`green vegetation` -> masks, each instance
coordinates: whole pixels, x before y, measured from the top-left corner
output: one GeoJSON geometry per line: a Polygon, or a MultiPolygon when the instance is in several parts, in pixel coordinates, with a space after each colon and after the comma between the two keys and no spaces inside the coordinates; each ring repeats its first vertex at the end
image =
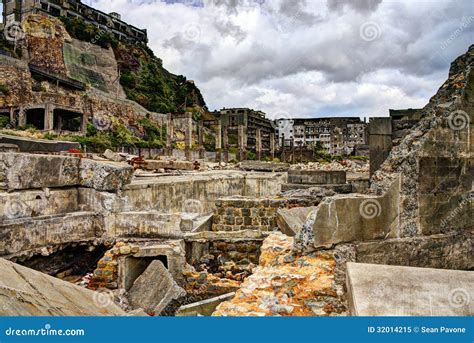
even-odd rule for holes
{"type": "Polygon", "coordinates": [[[10,121],[10,120],[9,116],[1,115],[0,116],[0,128],[5,128],[9,125],[10,121]]]}
{"type": "MultiPolygon", "coordinates": [[[[86,151],[102,152],[108,149],[114,150],[119,147],[155,148],[162,148],[164,145],[162,137],[166,137],[166,130],[158,126],[148,119],[144,118],[138,121],[143,128],[144,134],[142,138],[138,137],[128,128],[117,120],[115,119],[112,120],[113,124],[110,130],[104,131],[100,131],[95,128],[93,124],[88,123],[87,128],[87,132],[85,136],[61,136],[59,139],[69,140],[77,142],[88,149],[86,151]]],[[[47,139],[58,139],[58,137],[50,137],[52,138],[44,137],[47,139]]]]}
{"type": "Polygon", "coordinates": [[[7,85],[0,83],[0,95],[6,96],[9,95],[10,91],[10,87],[7,85]]]}
{"type": "Polygon", "coordinates": [[[67,31],[71,36],[79,40],[90,42],[97,45],[101,46],[102,48],[117,47],[118,42],[113,35],[107,32],[100,29],[96,26],[91,24],[86,23],[83,19],[76,17],[60,17],[60,19],[64,24],[67,31]]]}

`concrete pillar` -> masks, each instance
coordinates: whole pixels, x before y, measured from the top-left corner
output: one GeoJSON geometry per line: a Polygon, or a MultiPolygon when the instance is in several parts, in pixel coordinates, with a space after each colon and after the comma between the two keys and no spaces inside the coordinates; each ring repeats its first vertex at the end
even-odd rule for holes
{"type": "Polygon", "coordinates": [[[168,156],[172,156],[173,148],[173,140],[174,132],[173,119],[171,114],[168,114],[167,123],[167,128],[166,147],[166,153],[168,156]]]}
{"type": "Polygon", "coordinates": [[[185,117],[186,118],[185,125],[185,154],[187,162],[192,160],[192,154],[191,156],[192,151],[193,133],[193,120],[192,113],[188,112],[186,112],[185,117]]]}
{"type": "Polygon", "coordinates": [[[81,118],[80,130],[82,134],[87,132],[87,126],[89,118],[89,114],[85,112],[84,112],[81,118]]]}
{"type": "Polygon", "coordinates": [[[271,132],[270,135],[270,153],[272,160],[275,158],[275,133],[271,132]]]}
{"type": "Polygon", "coordinates": [[[392,149],[392,121],[390,117],[384,118],[371,118],[369,124],[369,136],[370,158],[370,176],[372,176],[380,167],[386,159],[392,149]]]}
{"type": "Polygon", "coordinates": [[[245,127],[243,124],[239,124],[238,129],[238,144],[239,156],[239,160],[242,161],[246,159],[246,146],[247,140],[245,131],[245,127]]]}
{"type": "Polygon", "coordinates": [[[19,127],[23,127],[26,126],[27,119],[26,116],[26,109],[24,107],[20,107],[19,109],[18,116],[18,125],[19,127]]]}
{"type": "Polygon", "coordinates": [[[261,129],[257,129],[256,132],[256,149],[257,159],[260,161],[262,158],[262,134],[261,129]]]}
{"type": "Polygon", "coordinates": [[[225,126],[224,129],[223,139],[224,151],[224,160],[226,163],[229,162],[229,145],[228,130],[228,126],[225,126]]]}
{"type": "Polygon", "coordinates": [[[295,145],[294,138],[292,138],[290,142],[290,154],[291,152],[290,162],[293,163],[295,162],[295,150],[294,143],[295,145]]]}
{"type": "Polygon", "coordinates": [[[205,141],[204,130],[204,126],[202,121],[201,119],[198,123],[198,135],[199,153],[199,157],[200,159],[204,159],[205,157],[205,150],[206,152],[204,145],[205,141]]]}
{"type": "Polygon", "coordinates": [[[50,131],[54,129],[54,105],[48,103],[48,104],[45,105],[44,120],[44,130],[46,131],[50,131]]]}
{"type": "Polygon", "coordinates": [[[215,137],[215,142],[216,158],[216,162],[221,162],[222,154],[222,124],[220,119],[219,118],[217,125],[215,137]]]}
{"type": "Polygon", "coordinates": [[[281,162],[286,162],[286,156],[285,151],[286,153],[285,147],[286,149],[285,144],[285,136],[286,135],[282,134],[281,147],[281,153],[280,158],[281,162]]]}

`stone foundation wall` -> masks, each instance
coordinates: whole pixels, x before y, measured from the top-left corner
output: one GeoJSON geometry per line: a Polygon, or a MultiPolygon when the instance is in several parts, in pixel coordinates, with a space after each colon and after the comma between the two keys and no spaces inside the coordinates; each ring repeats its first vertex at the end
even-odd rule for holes
{"type": "Polygon", "coordinates": [[[214,213],[212,231],[231,231],[254,230],[259,230],[265,232],[271,231],[277,227],[276,219],[277,209],[286,207],[288,202],[286,199],[268,198],[232,197],[217,199],[216,204],[217,209],[214,213]]]}

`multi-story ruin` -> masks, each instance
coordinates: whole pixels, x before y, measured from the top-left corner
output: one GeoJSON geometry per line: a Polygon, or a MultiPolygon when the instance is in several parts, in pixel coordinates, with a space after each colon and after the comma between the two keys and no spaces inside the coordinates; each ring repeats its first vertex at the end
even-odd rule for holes
{"type": "Polygon", "coordinates": [[[116,13],[105,13],[99,10],[93,8],[83,3],[79,0],[25,0],[21,1],[11,0],[2,0],[3,4],[3,22],[7,25],[14,21],[21,22],[28,16],[34,14],[44,14],[56,17],[61,17],[80,18],[86,22],[93,25],[106,32],[113,34],[118,41],[123,41],[131,43],[135,42],[144,43],[148,42],[147,32],[146,29],[140,29],[121,20],[120,14],[116,13]]]}
{"type": "Polygon", "coordinates": [[[318,144],[329,153],[332,154],[350,155],[356,146],[367,144],[367,124],[358,118],[343,118],[335,117],[329,118],[280,119],[276,120],[276,132],[278,139],[280,145],[286,147],[294,146],[299,148],[312,149],[318,144]]]}

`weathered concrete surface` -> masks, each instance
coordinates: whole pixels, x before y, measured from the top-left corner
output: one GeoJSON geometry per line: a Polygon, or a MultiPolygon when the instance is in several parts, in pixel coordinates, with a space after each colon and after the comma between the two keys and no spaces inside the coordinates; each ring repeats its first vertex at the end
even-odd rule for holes
{"type": "Polygon", "coordinates": [[[33,190],[13,192],[9,193],[5,192],[0,192],[0,223],[5,220],[61,214],[72,212],[79,211],[78,196],[78,192],[77,188],[68,188],[66,189],[53,189],[33,190]]]}
{"type": "Polygon", "coordinates": [[[400,182],[397,178],[392,184],[389,190],[383,195],[378,197],[374,196],[354,195],[338,195],[324,200],[314,211],[315,218],[312,227],[312,232],[307,232],[308,228],[301,230],[297,236],[295,241],[297,249],[301,251],[310,251],[315,248],[326,247],[344,242],[359,241],[368,241],[372,240],[398,236],[399,220],[399,192],[400,182]]]}
{"type": "Polygon", "coordinates": [[[16,153],[20,152],[18,145],[5,143],[0,143],[0,152],[11,152],[16,153]]]}
{"type": "Polygon", "coordinates": [[[10,190],[8,191],[17,190],[34,189],[50,187],[53,188],[61,187],[82,186],[94,188],[100,191],[116,191],[120,189],[130,182],[133,175],[133,168],[129,165],[112,162],[106,162],[87,159],[81,159],[77,157],[52,155],[42,155],[15,153],[0,153],[0,189],[10,190]]]}
{"type": "Polygon", "coordinates": [[[113,237],[157,238],[182,238],[183,234],[180,228],[181,218],[181,214],[163,214],[155,212],[123,212],[112,214],[106,218],[106,228],[107,234],[113,237]]]}
{"type": "Polygon", "coordinates": [[[470,271],[443,270],[437,269],[405,267],[369,264],[347,263],[347,284],[350,313],[355,316],[474,316],[474,272],[470,271]]]}
{"type": "Polygon", "coordinates": [[[91,212],[75,212],[64,215],[46,216],[34,218],[15,219],[3,221],[0,225],[0,256],[6,256],[18,254],[24,254],[29,251],[49,246],[77,242],[92,241],[98,237],[102,236],[104,227],[103,218],[95,213],[91,212]]]}
{"type": "Polygon", "coordinates": [[[74,142],[60,141],[56,141],[37,139],[28,138],[24,137],[12,136],[1,134],[0,137],[0,143],[4,143],[13,144],[19,147],[20,152],[57,152],[66,151],[72,149],[80,149],[81,147],[79,143],[74,142]]]}
{"type": "Polygon", "coordinates": [[[316,210],[316,207],[296,207],[298,208],[286,209],[279,209],[277,212],[276,221],[280,230],[286,235],[292,237],[297,235],[307,221],[310,213],[316,210]]]}
{"type": "Polygon", "coordinates": [[[247,160],[239,163],[239,168],[243,170],[250,171],[276,172],[284,172],[289,170],[291,166],[287,163],[266,162],[258,161],[253,161],[247,160]]]}
{"type": "Polygon", "coordinates": [[[356,262],[419,267],[446,269],[467,270],[474,270],[474,238],[473,231],[466,230],[458,233],[440,234],[428,236],[400,238],[369,242],[362,242],[356,245],[356,262]]]}
{"type": "Polygon", "coordinates": [[[140,169],[151,170],[169,169],[172,170],[194,170],[195,166],[193,162],[186,161],[160,160],[146,160],[145,163],[140,165],[140,169]]]}
{"type": "Polygon", "coordinates": [[[79,171],[80,158],[65,156],[42,155],[11,153],[2,153],[0,156],[0,189],[10,190],[19,190],[49,187],[60,187],[75,186],[80,184],[79,171]]]}
{"type": "MultiPolygon", "coordinates": [[[[325,184],[323,185],[317,185],[317,187],[340,194],[347,194],[353,192],[353,188],[352,184],[341,184],[333,185],[329,184],[325,184]]],[[[297,190],[307,189],[315,187],[315,184],[302,184],[292,183],[282,184],[282,192],[297,190]]]]}
{"type": "Polygon", "coordinates": [[[148,267],[142,275],[138,277],[129,292],[129,298],[131,306],[136,309],[142,308],[149,314],[159,315],[166,306],[173,300],[185,295],[186,293],[182,288],[178,286],[171,275],[160,261],[154,260],[148,267]]]}
{"type": "Polygon", "coordinates": [[[295,184],[322,184],[329,185],[346,184],[347,180],[345,171],[331,171],[309,170],[290,170],[288,173],[288,182],[295,184]]]}
{"type": "Polygon", "coordinates": [[[379,169],[382,164],[387,158],[392,148],[392,128],[391,117],[385,118],[371,118],[369,125],[369,134],[370,156],[370,175],[372,175],[379,169]]]}
{"type": "Polygon", "coordinates": [[[129,185],[125,186],[124,190],[118,195],[98,191],[91,189],[80,189],[80,202],[88,205],[89,210],[104,212],[148,211],[153,210],[162,213],[190,212],[197,213],[213,213],[216,200],[224,196],[238,195],[259,197],[276,195],[280,193],[282,184],[286,181],[286,175],[275,173],[252,173],[237,171],[212,171],[179,176],[168,176],[135,180],[129,185]]]}
{"type": "Polygon", "coordinates": [[[80,176],[81,186],[92,188],[101,191],[106,191],[115,192],[131,182],[134,171],[132,167],[124,163],[110,162],[105,162],[87,159],[81,159],[80,168],[80,176]]]}
{"type": "Polygon", "coordinates": [[[177,310],[176,316],[211,316],[215,310],[222,302],[231,300],[235,296],[235,292],[230,293],[226,294],[220,296],[208,299],[198,302],[187,305],[182,306],[177,310]]]}
{"type": "Polygon", "coordinates": [[[127,314],[117,306],[107,294],[94,292],[25,267],[13,263],[0,258],[0,316],[123,316],[127,314]]]}

